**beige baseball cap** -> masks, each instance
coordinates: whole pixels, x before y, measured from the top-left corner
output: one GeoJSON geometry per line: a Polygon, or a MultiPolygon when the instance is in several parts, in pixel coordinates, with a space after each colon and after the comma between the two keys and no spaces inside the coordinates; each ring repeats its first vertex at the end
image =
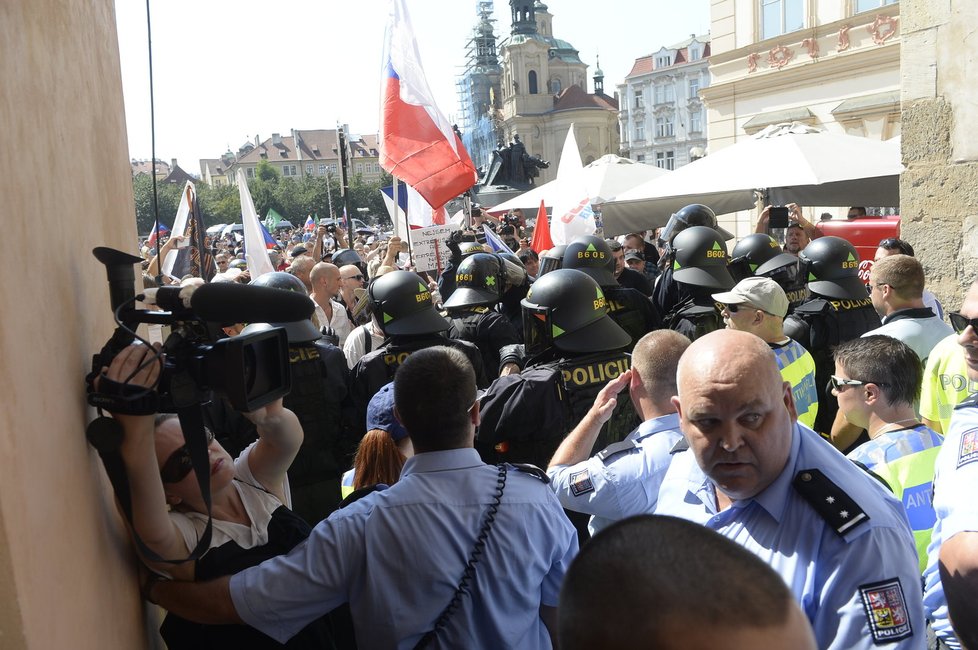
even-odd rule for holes
{"type": "Polygon", "coordinates": [[[789,302],[783,289],[772,278],[753,276],[742,280],[728,292],[712,294],[713,299],[720,303],[727,304],[747,304],[768,313],[782,318],[786,316],[789,308],[789,302]]]}

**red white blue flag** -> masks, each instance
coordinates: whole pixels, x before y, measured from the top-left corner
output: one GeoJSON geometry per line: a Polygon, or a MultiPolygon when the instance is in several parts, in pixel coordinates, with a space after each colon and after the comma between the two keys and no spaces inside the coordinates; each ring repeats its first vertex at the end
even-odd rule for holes
{"type": "Polygon", "coordinates": [[[307,219],[304,225],[304,230],[309,231],[314,231],[316,228],[316,223],[312,215],[308,215],[307,219]]]}
{"type": "Polygon", "coordinates": [[[435,210],[471,188],[477,180],[476,170],[466,150],[447,119],[438,108],[424,75],[416,42],[407,13],[404,0],[391,0],[382,88],[380,163],[383,168],[415,189],[435,210]]]}

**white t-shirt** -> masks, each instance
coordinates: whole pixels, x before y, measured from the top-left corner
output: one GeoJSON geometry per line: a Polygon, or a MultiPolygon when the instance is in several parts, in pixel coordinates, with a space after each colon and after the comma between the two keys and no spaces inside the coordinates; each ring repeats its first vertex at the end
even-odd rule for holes
{"type": "Polygon", "coordinates": [[[366,348],[366,340],[369,335],[371,342],[371,351],[378,349],[384,342],[385,338],[382,334],[378,335],[376,332],[372,322],[357,327],[352,331],[343,346],[343,351],[347,361],[348,368],[352,369],[360,359],[367,353],[366,348]]]}
{"type": "Polygon", "coordinates": [[[316,307],[316,314],[321,326],[328,325],[339,338],[339,346],[342,347],[353,329],[353,324],[350,320],[342,303],[330,299],[330,304],[332,308],[332,318],[326,319],[325,311],[317,302],[316,307]]]}

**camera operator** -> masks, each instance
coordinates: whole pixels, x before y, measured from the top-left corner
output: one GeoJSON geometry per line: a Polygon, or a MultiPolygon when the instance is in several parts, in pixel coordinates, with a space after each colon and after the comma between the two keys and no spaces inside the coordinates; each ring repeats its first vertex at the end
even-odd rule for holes
{"type": "MultiPolygon", "coordinates": [[[[303,437],[298,418],[278,400],[245,416],[257,426],[259,439],[233,460],[207,431],[213,530],[210,549],[200,558],[179,564],[143,560],[152,569],[171,578],[186,581],[207,580],[237,572],[292,549],[309,535],[311,527],[288,508],[289,497],[285,483],[286,473],[298,451],[303,437]]],[[[207,508],[193,472],[185,437],[177,416],[170,414],[136,416],[113,414],[124,430],[121,454],[129,480],[134,530],[150,549],[163,558],[187,557],[207,525],[207,508]]],[[[218,626],[195,624],[169,613],[161,626],[161,634],[169,649],[208,647],[251,648],[283,647],[261,632],[244,625],[218,626]]],[[[151,357],[158,352],[144,345],[131,345],[122,350],[102,372],[101,377],[134,387],[154,388],[159,380],[161,363],[151,357]]],[[[325,647],[330,643],[326,619],[319,619],[308,626],[287,647],[304,648],[325,647]]],[[[147,595],[159,577],[152,576],[141,585],[147,595]]]]}

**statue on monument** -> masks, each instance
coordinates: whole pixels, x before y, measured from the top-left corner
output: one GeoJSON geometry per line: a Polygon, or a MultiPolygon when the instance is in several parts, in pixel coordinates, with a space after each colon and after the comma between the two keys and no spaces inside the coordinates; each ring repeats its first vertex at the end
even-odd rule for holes
{"type": "Polygon", "coordinates": [[[483,185],[509,185],[515,187],[528,187],[534,185],[534,179],[540,176],[539,170],[549,168],[549,162],[542,159],[538,156],[528,154],[525,146],[518,134],[514,134],[512,143],[506,147],[501,140],[493,154],[493,159],[489,171],[484,178],[483,185]]]}

